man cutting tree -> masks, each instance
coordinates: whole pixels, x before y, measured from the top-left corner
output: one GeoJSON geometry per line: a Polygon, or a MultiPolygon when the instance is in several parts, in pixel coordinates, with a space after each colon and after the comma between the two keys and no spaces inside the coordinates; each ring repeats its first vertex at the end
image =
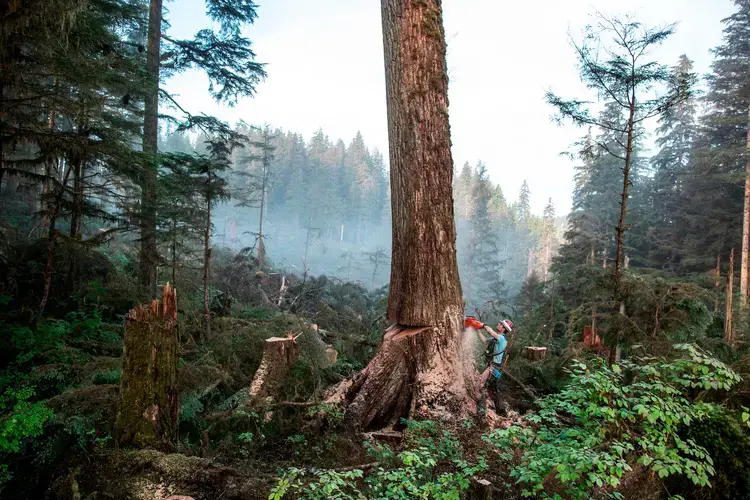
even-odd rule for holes
{"type": "Polygon", "coordinates": [[[485,387],[493,389],[495,394],[496,409],[500,410],[500,396],[498,388],[498,382],[502,374],[503,361],[508,344],[505,334],[513,331],[514,327],[513,323],[507,319],[502,320],[497,326],[498,333],[487,325],[480,322],[472,317],[467,317],[463,326],[474,329],[482,342],[487,345],[485,352],[485,356],[486,368],[481,375],[478,381],[477,387],[482,393],[479,405],[479,409],[480,413],[484,413],[486,409],[486,392],[485,387]],[[490,335],[489,339],[482,334],[482,330],[490,335]]]}

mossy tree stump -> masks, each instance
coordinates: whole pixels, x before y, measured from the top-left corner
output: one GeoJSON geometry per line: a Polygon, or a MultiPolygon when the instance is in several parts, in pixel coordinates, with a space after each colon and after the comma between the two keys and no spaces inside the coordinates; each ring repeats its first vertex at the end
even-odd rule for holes
{"type": "Polygon", "coordinates": [[[273,337],[265,340],[262,361],[254,376],[250,386],[247,406],[254,406],[264,399],[278,395],[287,377],[291,372],[294,364],[299,357],[300,349],[293,336],[290,334],[285,337],[273,337]]]}
{"type": "Polygon", "coordinates": [[[167,284],[164,289],[162,301],[154,300],[150,305],[140,306],[130,311],[126,317],[125,326],[122,373],[119,402],[115,427],[115,439],[120,446],[171,450],[176,442],[178,427],[179,395],[177,383],[177,367],[179,356],[179,345],[177,328],[176,291],[167,284]]]}

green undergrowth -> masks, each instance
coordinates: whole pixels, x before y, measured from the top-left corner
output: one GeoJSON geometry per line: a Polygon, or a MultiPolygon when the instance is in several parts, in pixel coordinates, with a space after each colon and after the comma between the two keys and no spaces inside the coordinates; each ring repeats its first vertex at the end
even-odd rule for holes
{"type": "Polygon", "coordinates": [[[698,440],[684,429],[697,428],[718,415],[734,415],[716,401],[740,381],[740,377],[725,365],[694,345],[678,345],[674,348],[682,355],[668,361],[647,358],[609,366],[601,359],[571,364],[571,383],[560,392],[540,399],[538,411],[526,417],[526,424],[516,424],[507,429],[492,431],[484,439],[496,449],[498,458],[504,463],[525,497],[586,499],[598,497],[624,498],[620,489],[648,488],[647,476],[656,477],[660,483],[664,478],[679,477],[691,483],[692,490],[711,487],[712,478],[717,475],[716,463],[703,439],[698,440]]]}

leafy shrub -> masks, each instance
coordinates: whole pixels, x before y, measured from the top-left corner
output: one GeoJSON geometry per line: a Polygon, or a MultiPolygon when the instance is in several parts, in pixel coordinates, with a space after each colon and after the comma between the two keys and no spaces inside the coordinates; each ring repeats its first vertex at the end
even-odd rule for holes
{"type": "Polygon", "coordinates": [[[433,421],[409,422],[406,434],[406,450],[396,454],[386,445],[369,445],[370,454],[381,460],[368,476],[360,469],[340,471],[291,468],[284,471],[268,499],[280,499],[293,492],[294,498],[311,500],[338,499],[385,499],[426,498],[448,500],[458,500],[469,487],[472,476],[486,469],[487,465],[481,455],[474,464],[465,459],[461,444],[453,432],[439,428],[433,421]]]}
{"type": "Polygon", "coordinates": [[[707,450],[714,462],[715,476],[711,479],[713,488],[703,488],[697,491],[687,481],[676,478],[669,485],[670,492],[679,493],[687,498],[706,499],[723,499],[750,498],[750,437],[747,432],[747,427],[742,425],[733,413],[718,407],[705,419],[682,427],[679,432],[682,439],[691,439],[707,450]]]}
{"type": "Polygon", "coordinates": [[[53,412],[41,402],[33,403],[28,401],[35,395],[33,389],[29,388],[15,390],[8,390],[0,400],[0,410],[5,415],[0,425],[0,452],[7,453],[16,453],[20,451],[25,440],[30,437],[36,437],[42,434],[44,423],[53,416],[53,412]]]}
{"type": "Polygon", "coordinates": [[[662,478],[670,476],[683,476],[697,486],[708,486],[710,477],[715,474],[714,463],[707,449],[690,437],[680,438],[679,429],[710,417],[718,407],[702,400],[710,390],[728,390],[740,381],[740,377],[726,366],[695,346],[677,345],[685,357],[669,362],[648,359],[642,364],[627,362],[609,367],[602,360],[592,362],[592,367],[580,362],[573,363],[571,384],[560,393],[542,398],[539,411],[527,419],[533,426],[512,425],[509,429],[494,431],[484,438],[497,448],[501,459],[512,464],[511,474],[523,487],[523,496],[530,497],[552,498],[550,491],[561,490],[569,497],[579,499],[592,498],[597,487],[613,493],[620,485],[624,474],[638,464],[662,478]]]}

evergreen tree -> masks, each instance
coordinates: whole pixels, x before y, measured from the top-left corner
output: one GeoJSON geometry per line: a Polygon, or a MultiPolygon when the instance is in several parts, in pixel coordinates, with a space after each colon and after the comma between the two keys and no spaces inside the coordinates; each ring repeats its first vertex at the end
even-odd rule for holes
{"type": "Polygon", "coordinates": [[[692,161],[685,178],[679,203],[678,240],[682,252],[680,272],[702,272],[715,266],[717,255],[726,263],[731,249],[747,240],[743,237],[743,219],[739,214],[743,213],[747,142],[748,114],[750,103],[750,20],[750,1],[736,0],[737,12],[724,21],[724,43],[714,51],[716,56],[707,79],[708,89],[704,99],[706,113],[699,119],[700,129],[695,139],[692,161]]]}
{"type": "Polygon", "coordinates": [[[634,164],[634,147],[639,131],[640,124],[667,111],[689,97],[694,77],[686,78],[676,82],[672,80],[667,68],[653,61],[643,61],[649,50],[661,43],[674,32],[674,25],[649,30],[640,23],[629,19],[607,18],[599,14],[596,28],[589,27],[583,42],[574,46],[577,53],[582,81],[617,108],[621,115],[625,115],[623,127],[619,118],[614,121],[602,121],[592,117],[584,102],[576,100],[566,101],[551,92],[547,94],[548,102],[559,111],[559,119],[570,118],[577,125],[595,125],[615,133],[624,154],[612,153],[621,162],[622,176],[619,213],[616,229],[616,249],[614,278],[616,295],[620,293],[619,288],[625,251],[624,236],[627,226],[629,192],[633,179],[630,174],[634,164]],[[655,94],[652,89],[659,86],[668,87],[663,93],[655,94]],[[600,50],[603,43],[608,50],[600,50]],[[600,59],[603,53],[608,59],[600,59]]]}
{"type": "Polygon", "coordinates": [[[490,217],[490,207],[493,191],[491,183],[487,175],[486,167],[480,161],[476,169],[476,181],[473,186],[471,197],[473,204],[471,222],[471,245],[468,260],[467,279],[471,282],[469,303],[475,307],[480,307],[488,301],[499,301],[504,300],[506,295],[505,286],[500,274],[502,263],[499,258],[497,235],[495,228],[490,217]]]}
{"type": "MultiPolygon", "coordinates": [[[[653,177],[648,180],[644,179],[649,185],[644,189],[645,199],[636,200],[636,205],[642,207],[633,227],[634,246],[640,246],[639,253],[645,257],[644,265],[674,270],[679,258],[679,250],[684,244],[678,228],[681,211],[679,204],[685,188],[685,178],[692,163],[694,138],[697,132],[696,113],[696,100],[692,96],[676,106],[671,108],[659,117],[656,145],[660,149],[652,160],[653,177]]],[[[693,65],[692,61],[683,55],[672,69],[672,79],[677,82],[687,78],[691,78],[693,65]]]]}
{"type": "MultiPolygon", "coordinates": [[[[141,284],[149,295],[154,295],[156,288],[156,270],[159,257],[156,242],[157,210],[158,118],[160,97],[166,97],[168,103],[182,110],[174,97],[165,93],[160,87],[163,76],[182,72],[191,68],[203,70],[209,78],[209,92],[219,102],[234,103],[240,96],[254,96],[256,86],[265,76],[263,65],[255,62],[255,55],[251,48],[251,42],[241,33],[242,26],[255,22],[257,5],[248,0],[206,0],[207,15],[219,29],[202,29],[190,40],[173,39],[162,32],[165,19],[162,0],[150,0],[147,42],[146,46],[147,60],[145,66],[149,84],[145,96],[143,131],[143,151],[151,156],[138,177],[142,193],[140,221],[141,229],[141,284]]],[[[188,122],[193,122],[194,117],[187,116],[188,122]]]]}

